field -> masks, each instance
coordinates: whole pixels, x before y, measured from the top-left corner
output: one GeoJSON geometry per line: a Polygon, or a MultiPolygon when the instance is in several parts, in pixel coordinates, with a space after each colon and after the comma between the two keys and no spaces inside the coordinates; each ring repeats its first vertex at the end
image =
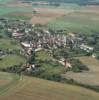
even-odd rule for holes
{"type": "Polygon", "coordinates": [[[16,55],[4,55],[6,56],[2,57],[2,60],[0,62],[0,68],[4,68],[9,67],[16,65],[18,65],[26,62],[26,59],[24,57],[16,55]]]}
{"type": "Polygon", "coordinates": [[[0,0],[0,4],[5,4],[11,0],[0,0]]]}
{"type": "Polygon", "coordinates": [[[72,12],[72,10],[68,10],[53,8],[38,8],[37,11],[38,9],[38,13],[37,14],[33,14],[32,19],[31,18],[30,23],[36,23],[37,24],[38,23],[43,24],[47,24],[49,22],[61,17],[67,14],[68,13],[72,12]]]}
{"type": "Polygon", "coordinates": [[[0,88],[5,85],[11,82],[12,81],[12,77],[10,77],[10,75],[8,73],[4,73],[0,72],[0,88]]]}
{"type": "Polygon", "coordinates": [[[72,31],[74,32],[87,34],[91,34],[97,32],[99,32],[99,27],[98,29],[99,23],[99,12],[98,13],[97,9],[99,10],[99,7],[94,8],[92,8],[97,10],[90,10],[90,12],[88,7],[86,7],[86,8],[79,11],[75,11],[66,15],[66,16],[60,18],[48,23],[48,27],[49,27],[56,30],[59,29],[64,29],[68,32],[72,31]]]}
{"type": "Polygon", "coordinates": [[[89,67],[89,71],[87,72],[77,73],[69,72],[65,75],[62,75],[68,78],[72,78],[78,82],[85,84],[94,85],[99,85],[99,77],[98,79],[99,73],[99,61],[93,58],[89,57],[81,57],[77,59],[80,59],[82,63],[89,67]]]}
{"type": "Polygon", "coordinates": [[[10,86],[14,85],[19,78],[17,75],[8,73],[0,72],[0,95],[6,91],[10,88],[10,86]]]}
{"type": "Polygon", "coordinates": [[[6,38],[2,38],[4,39],[0,39],[0,48],[3,49],[15,49],[16,50],[21,48],[19,44],[15,42],[17,41],[6,38]]]}
{"type": "MultiPolygon", "coordinates": [[[[10,19],[11,16],[9,16],[10,13],[17,12],[27,12],[32,13],[32,9],[30,5],[21,4],[21,3],[15,1],[17,0],[11,0],[13,1],[9,0],[0,0],[0,16],[9,17],[10,19]]],[[[13,17],[15,16],[12,16],[12,18],[13,17]]],[[[23,17],[24,17],[24,16],[23,15],[23,17]]],[[[22,18],[22,17],[21,16],[21,18],[22,18]]]]}
{"type": "Polygon", "coordinates": [[[17,84],[12,86],[8,91],[4,92],[4,94],[0,95],[0,100],[13,100],[14,97],[14,100],[73,100],[71,99],[76,100],[99,100],[99,94],[90,90],[88,90],[84,88],[79,87],[66,84],[67,85],[63,84],[52,82],[45,80],[34,78],[28,77],[23,77],[19,82],[18,80],[17,84]]]}

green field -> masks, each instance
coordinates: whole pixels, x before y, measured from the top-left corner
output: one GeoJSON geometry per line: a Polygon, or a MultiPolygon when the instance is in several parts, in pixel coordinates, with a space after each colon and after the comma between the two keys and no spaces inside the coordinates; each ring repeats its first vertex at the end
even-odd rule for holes
{"type": "Polygon", "coordinates": [[[17,44],[15,40],[6,38],[2,38],[4,39],[0,39],[0,48],[3,49],[17,49],[15,50],[20,49],[21,49],[20,45],[18,43],[17,44]]]}
{"type": "Polygon", "coordinates": [[[26,61],[26,59],[24,57],[16,55],[4,55],[6,56],[2,57],[2,60],[0,62],[0,68],[4,68],[9,67],[16,65],[18,65],[22,63],[25,63],[26,61]]]}
{"type": "Polygon", "coordinates": [[[24,77],[19,80],[17,84],[12,86],[10,89],[0,96],[0,100],[14,100],[12,99],[17,100],[73,100],[71,99],[76,100],[99,100],[99,94],[90,90],[87,90],[87,89],[76,86],[74,86],[66,84],[62,84],[54,82],[52,82],[45,80],[34,78],[28,77],[24,77]]]}
{"type": "Polygon", "coordinates": [[[17,12],[32,12],[32,8],[30,7],[19,7],[15,6],[11,5],[13,6],[9,6],[7,5],[11,3],[8,1],[12,1],[10,0],[0,0],[0,5],[1,3],[0,8],[0,16],[4,16],[8,17],[6,15],[10,13],[17,12]]]}
{"type": "Polygon", "coordinates": [[[73,13],[67,14],[67,15],[61,18],[55,20],[51,22],[49,22],[48,27],[49,27],[56,30],[59,29],[64,29],[68,32],[75,32],[80,33],[89,34],[97,32],[99,32],[99,27],[98,29],[99,24],[99,20],[98,19],[99,15],[98,14],[94,15],[96,14],[86,14],[85,12],[85,14],[81,12],[75,12],[73,13]]]}
{"type": "Polygon", "coordinates": [[[29,7],[25,8],[27,7],[9,7],[5,6],[4,8],[4,6],[0,6],[0,16],[5,16],[10,13],[17,12],[31,12],[32,14],[32,10],[31,7],[27,8],[29,7]]]}
{"type": "Polygon", "coordinates": [[[12,0],[0,0],[0,4],[5,4],[10,1],[12,0]]]}

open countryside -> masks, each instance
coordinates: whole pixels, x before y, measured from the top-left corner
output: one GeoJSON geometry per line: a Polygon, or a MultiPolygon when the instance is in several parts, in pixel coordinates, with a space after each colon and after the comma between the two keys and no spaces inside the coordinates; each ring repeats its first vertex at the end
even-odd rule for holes
{"type": "Polygon", "coordinates": [[[58,83],[47,81],[41,79],[26,77],[22,77],[24,78],[17,83],[17,84],[13,86],[7,91],[3,94],[1,95],[0,99],[3,100],[13,100],[14,97],[15,99],[16,100],[35,100],[35,99],[39,100],[43,99],[41,100],[61,100],[59,99],[65,100],[67,99],[72,100],[72,97],[75,100],[98,100],[99,98],[99,97],[98,93],[79,87],[66,84],[68,85],[66,85],[58,83]],[[83,93],[81,92],[84,91],[83,93]]]}
{"type": "Polygon", "coordinates": [[[78,100],[99,100],[99,77],[98,79],[99,73],[99,0],[0,0],[0,100],[73,100],[71,99],[78,100]]]}

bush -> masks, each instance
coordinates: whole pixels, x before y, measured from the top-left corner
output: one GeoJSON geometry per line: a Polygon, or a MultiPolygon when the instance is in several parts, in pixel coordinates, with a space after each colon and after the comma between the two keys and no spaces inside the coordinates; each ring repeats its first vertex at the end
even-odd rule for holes
{"type": "Polygon", "coordinates": [[[82,62],[78,59],[70,59],[70,61],[69,61],[72,65],[72,69],[71,70],[75,72],[77,72],[88,71],[88,67],[86,65],[82,64],[82,62]]]}

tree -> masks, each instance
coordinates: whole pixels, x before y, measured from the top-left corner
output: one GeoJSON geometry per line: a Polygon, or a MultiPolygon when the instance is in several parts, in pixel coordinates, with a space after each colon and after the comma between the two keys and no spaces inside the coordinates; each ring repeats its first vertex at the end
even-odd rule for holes
{"type": "Polygon", "coordinates": [[[28,60],[29,65],[30,64],[33,64],[35,61],[35,51],[33,50],[31,50],[31,55],[28,60]]]}

